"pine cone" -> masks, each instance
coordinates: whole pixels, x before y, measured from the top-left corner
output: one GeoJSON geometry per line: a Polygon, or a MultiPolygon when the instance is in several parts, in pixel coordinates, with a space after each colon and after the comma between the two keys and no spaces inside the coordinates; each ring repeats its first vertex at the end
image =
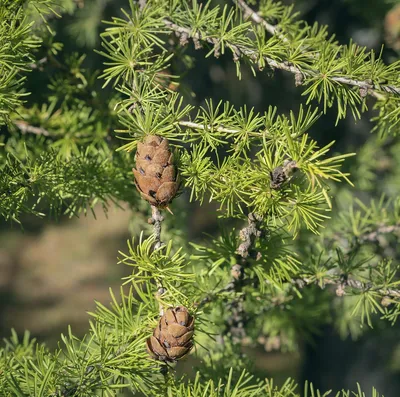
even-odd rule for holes
{"type": "Polygon", "coordinates": [[[194,318],[189,313],[186,307],[182,306],[180,306],[173,308],[169,308],[166,312],[160,319],[158,324],[151,337],[147,339],[147,350],[154,359],[172,362],[176,361],[189,353],[189,352],[193,346],[192,338],[194,331],[194,318]]]}
{"type": "Polygon", "coordinates": [[[156,207],[166,207],[173,199],[178,191],[179,185],[176,167],[173,163],[173,155],[169,147],[168,140],[158,136],[152,135],[146,137],[143,143],[138,143],[136,158],[136,168],[131,169],[134,173],[136,186],[143,198],[156,207]]]}
{"type": "Polygon", "coordinates": [[[391,9],[387,14],[385,18],[384,29],[385,27],[385,39],[388,45],[394,49],[394,50],[399,51],[400,49],[400,3],[391,9]]]}

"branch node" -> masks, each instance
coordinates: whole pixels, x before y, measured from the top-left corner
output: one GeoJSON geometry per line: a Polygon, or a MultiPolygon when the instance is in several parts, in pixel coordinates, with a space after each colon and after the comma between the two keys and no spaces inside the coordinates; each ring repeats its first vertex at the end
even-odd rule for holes
{"type": "Polygon", "coordinates": [[[300,72],[296,72],[295,75],[295,86],[297,87],[302,85],[304,81],[304,77],[302,73],[300,72]]]}
{"type": "Polygon", "coordinates": [[[184,32],[181,35],[180,33],[180,38],[179,42],[181,46],[184,46],[188,44],[189,42],[188,37],[189,39],[189,37],[188,33],[184,32]]]}

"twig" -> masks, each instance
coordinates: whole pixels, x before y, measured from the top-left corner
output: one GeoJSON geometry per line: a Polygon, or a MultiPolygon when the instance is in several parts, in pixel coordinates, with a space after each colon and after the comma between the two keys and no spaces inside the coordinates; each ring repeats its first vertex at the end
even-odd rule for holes
{"type": "Polygon", "coordinates": [[[261,236],[261,232],[258,228],[259,224],[262,220],[262,218],[256,214],[250,213],[248,216],[248,225],[240,230],[239,236],[242,242],[236,251],[241,259],[241,264],[238,263],[231,267],[231,273],[232,279],[228,287],[232,288],[236,293],[235,298],[226,304],[226,311],[231,314],[226,321],[226,332],[229,331],[233,339],[239,341],[246,337],[245,325],[247,320],[247,315],[244,308],[244,304],[245,296],[242,291],[244,286],[249,283],[253,283],[255,281],[250,279],[245,279],[244,274],[244,270],[249,264],[247,258],[253,254],[251,250],[254,244],[256,238],[261,236]]]}
{"type": "Polygon", "coordinates": [[[41,127],[35,127],[30,125],[26,122],[21,120],[18,120],[13,122],[20,130],[23,134],[27,133],[31,133],[37,135],[49,136],[50,134],[47,130],[41,127]]]}
{"type": "Polygon", "coordinates": [[[138,0],[140,10],[142,11],[146,6],[147,0],[138,0]]]}
{"type": "MultiPolygon", "coordinates": [[[[357,80],[346,77],[330,77],[330,80],[339,83],[351,86],[358,87],[363,93],[367,93],[377,99],[383,99],[385,98],[380,91],[388,93],[400,95],[400,87],[396,87],[391,85],[376,85],[366,81],[357,80]]],[[[310,70],[302,70],[287,61],[280,62],[272,59],[264,55],[263,58],[271,68],[283,70],[294,74],[299,81],[298,76],[302,75],[304,77],[318,77],[325,78],[326,76],[318,70],[308,69],[310,70]]],[[[218,40],[207,35],[202,36],[197,32],[193,34],[191,29],[180,26],[166,19],[162,20],[166,26],[180,35],[184,34],[196,41],[203,40],[213,45],[217,56],[219,53],[219,42],[218,40]]],[[[237,57],[238,54],[246,56],[255,62],[257,62],[259,55],[256,51],[248,49],[247,47],[241,45],[237,45],[227,41],[226,44],[237,57]]]]}
{"type": "Polygon", "coordinates": [[[368,291],[370,290],[376,292],[381,295],[390,297],[395,298],[400,298],[400,290],[393,288],[374,288],[371,282],[366,283],[359,280],[350,279],[342,275],[342,276],[335,278],[327,278],[322,280],[322,284],[319,280],[313,280],[309,278],[305,277],[298,278],[291,280],[292,284],[300,288],[313,284],[318,285],[323,288],[325,285],[329,285],[336,286],[336,294],[339,296],[345,296],[345,287],[349,287],[357,290],[364,291],[368,291]]]}
{"type": "Polygon", "coordinates": [[[164,218],[161,214],[160,210],[156,207],[152,205],[151,207],[152,211],[152,216],[153,217],[149,218],[148,223],[153,225],[154,227],[154,235],[155,239],[154,250],[160,249],[163,244],[161,240],[161,226],[164,219],[164,218]]]}
{"type": "Polygon", "coordinates": [[[382,234],[394,233],[395,232],[399,233],[400,231],[400,225],[396,224],[397,225],[382,225],[380,226],[375,230],[371,232],[362,235],[358,238],[361,243],[366,242],[375,242],[378,240],[378,236],[382,234]]]}
{"type": "Polygon", "coordinates": [[[262,24],[267,31],[273,35],[275,35],[281,39],[282,41],[287,42],[289,41],[284,35],[278,32],[279,28],[275,25],[270,24],[256,12],[249,7],[244,0],[236,0],[236,2],[241,9],[243,10],[244,16],[246,18],[251,18],[254,22],[258,24],[262,24]]]}
{"type": "MultiPolygon", "coordinates": [[[[378,86],[371,84],[366,81],[360,81],[345,77],[333,77],[332,80],[348,85],[356,86],[360,88],[362,97],[367,95],[365,94],[370,94],[378,99],[381,97],[379,93],[373,91],[381,89],[386,92],[395,94],[400,95],[400,87],[391,86],[391,85],[382,86],[378,86]]],[[[246,4],[245,0],[236,0],[240,8],[244,11],[244,15],[250,17],[254,22],[258,24],[262,24],[267,31],[273,35],[278,37],[285,42],[290,42],[282,33],[279,33],[279,28],[275,25],[271,25],[256,12],[246,4]]],[[[299,76],[304,74],[301,72],[296,74],[296,78],[299,78],[299,76]]]]}
{"type": "Polygon", "coordinates": [[[216,127],[209,125],[205,125],[188,121],[179,121],[178,124],[185,127],[196,129],[204,130],[208,129],[208,130],[212,129],[219,132],[228,133],[237,133],[240,131],[236,129],[231,129],[223,127],[216,127]]]}
{"type": "Polygon", "coordinates": [[[29,67],[32,69],[37,69],[41,67],[41,65],[45,64],[48,60],[48,59],[49,58],[45,57],[41,59],[36,62],[30,64],[29,67]]]}
{"type": "MultiPolygon", "coordinates": [[[[154,229],[154,233],[155,243],[153,249],[156,250],[162,247],[163,243],[161,240],[161,228],[164,217],[162,216],[160,211],[157,207],[152,205],[151,207],[152,211],[152,217],[148,219],[148,223],[153,225],[154,229]]],[[[158,289],[156,294],[156,298],[159,304],[159,316],[161,317],[164,313],[164,307],[159,299],[166,293],[166,289],[162,286],[161,282],[157,282],[158,289]]]]}
{"type": "MultiPolygon", "coordinates": [[[[203,124],[197,123],[190,121],[178,121],[174,123],[184,127],[201,130],[211,130],[229,134],[235,134],[241,132],[241,130],[239,129],[234,129],[228,128],[221,126],[216,126],[208,124],[203,124]]],[[[246,131],[246,132],[248,136],[261,137],[266,132],[270,132],[265,128],[261,131],[246,131]]],[[[292,132],[291,137],[295,138],[297,134],[298,133],[293,133],[292,132]]]]}
{"type": "Polygon", "coordinates": [[[241,258],[242,264],[238,263],[232,266],[231,271],[232,278],[226,286],[219,290],[216,294],[207,296],[200,301],[196,306],[199,308],[208,303],[213,301],[213,297],[222,293],[229,292],[236,292],[235,297],[230,301],[226,303],[226,311],[230,314],[226,322],[226,328],[225,333],[229,331],[234,340],[242,340],[246,335],[245,331],[246,315],[244,308],[244,301],[245,297],[242,291],[243,287],[250,284],[254,284],[255,280],[243,277],[245,268],[248,263],[247,259],[251,254],[251,248],[254,244],[255,239],[261,235],[261,231],[257,229],[262,218],[254,214],[250,213],[248,216],[248,225],[240,230],[240,238],[243,242],[239,246],[237,250],[237,255],[241,258]]]}
{"type": "Polygon", "coordinates": [[[239,234],[240,238],[243,242],[238,246],[237,253],[243,258],[247,258],[249,255],[249,250],[253,244],[256,237],[260,237],[262,231],[258,230],[258,225],[262,218],[256,214],[250,213],[248,216],[248,226],[241,229],[239,234]]]}

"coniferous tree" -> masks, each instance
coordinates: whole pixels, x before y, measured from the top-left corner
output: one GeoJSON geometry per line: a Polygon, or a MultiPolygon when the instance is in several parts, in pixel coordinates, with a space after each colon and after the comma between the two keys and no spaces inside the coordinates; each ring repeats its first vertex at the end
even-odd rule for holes
{"type": "MultiPolygon", "coordinates": [[[[324,26],[310,25],[300,19],[293,8],[274,0],[246,1],[127,0],[124,8],[108,21],[100,35],[103,70],[98,73],[93,65],[85,66],[85,54],[69,52],[67,43],[57,42],[58,19],[86,10],[94,20],[110,2],[75,0],[3,0],[0,5],[0,119],[2,136],[0,155],[0,213],[5,220],[20,224],[25,214],[75,216],[120,203],[150,214],[150,224],[118,254],[119,263],[133,268],[130,276],[124,279],[120,291],[110,291],[111,305],[98,302],[84,338],[77,338],[70,329],[53,352],[26,334],[21,340],[14,331],[0,350],[0,396],[116,396],[125,392],[158,396],[257,396],[280,397],[317,396],[364,397],[366,392],[354,384],[354,391],[320,392],[309,384],[299,386],[290,379],[277,388],[271,380],[252,377],[252,363],[242,352],[243,345],[273,344],[283,351],[296,350],[301,339],[309,338],[330,321],[342,335],[358,336],[375,323],[395,323],[400,313],[400,296],[396,244],[400,230],[400,202],[397,197],[400,175],[398,134],[400,126],[400,61],[386,64],[380,55],[353,42],[341,46],[324,26]],[[259,113],[249,106],[236,107],[224,101],[207,100],[203,106],[192,105],[190,88],[180,82],[193,66],[193,48],[207,57],[231,58],[239,80],[247,70],[255,75],[289,73],[304,98],[302,106],[286,114],[271,106],[259,113]],[[346,116],[357,120],[373,112],[373,133],[358,153],[333,153],[334,142],[319,146],[312,136],[316,121],[333,110],[338,126],[346,116]],[[189,242],[174,219],[181,217],[186,201],[217,203],[215,216],[221,219],[217,236],[189,242]],[[195,358],[196,376],[175,374],[174,364],[190,353],[195,358]],[[393,165],[382,182],[379,175],[382,165],[372,153],[384,153],[393,165]],[[47,87],[35,98],[30,98],[28,89],[36,78],[47,87]],[[355,199],[354,191],[363,191],[367,200],[355,199]]],[[[99,38],[88,17],[88,31],[79,35],[79,25],[74,22],[67,29],[83,43],[95,43],[99,38]]]]}

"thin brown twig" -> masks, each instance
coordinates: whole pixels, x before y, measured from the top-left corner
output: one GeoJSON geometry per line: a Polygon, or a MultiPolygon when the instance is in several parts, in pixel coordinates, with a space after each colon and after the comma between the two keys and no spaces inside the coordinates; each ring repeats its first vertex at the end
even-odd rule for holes
{"type": "MultiPolygon", "coordinates": [[[[358,80],[343,76],[336,77],[330,77],[330,80],[342,84],[357,87],[364,93],[366,93],[378,99],[384,99],[385,97],[381,91],[388,93],[400,95],[400,87],[396,87],[391,85],[376,85],[367,81],[358,80]]],[[[283,70],[294,74],[298,82],[299,80],[298,76],[311,77],[319,77],[324,78],[326,77],[320,71],[311,69],[307,70],[302,70],[287,61],[280,62],[266,56],[262,57],[270,67],[273,68],[283,70]]],[[[216,54],[219,54],[219,40],[208,35],[202,37],[198,32],[192,33],[191,29],[180,26],[166,19],[162,20],[166,26],[178,34],[184,34],[196,41],[206,41],[214,46],[216,54]]],[[[255,51],[244,46],[226,42],[227,46],[231,49],[234,54],[238,57],[238,54],[247,56],[256,63],[260,55],[255,51]]]]}
{"type": "Polygon", "coordinates": [[[30,133],[37,135],[49,136],[50,134],[47,130],[41,127],[37,127],[29,125],[27,122],[21,120],[12,121],[15,125],[23,134],[30,133]]]}
{"type": "Polygon", "coordinates": [[[317,285],[323,288],[327,285],[336,286],[336,293],[339,297],[345,295],[345,287],[349,287],[357,290],[364,291],[372,291],[376,292],[383,297],[386,296],[394,298],[400,298],[400,290],[393,288],[374,288],[373,284],[369,282],[363,282],[359,280],[351,279],[343,276],[339,276],[336,278],[326,278],[322,280],[317,280],[306,277],[302,277],[291,280],[291,284],[295,285],[300,288],[310,285],[317,285]]]}
{"type": "Polygon", "coordinates": [[[160,210],[155,206],[151,206],[152,213],[152,217],[148,219],[148,223],[153,225],[154,229],[154,237],[155,239],[154,250],[160,249],[163,244],[161,240],[161,226],[164,219],[164,218],[161,214],[160,210]]]}
{"type": "Polygon", "coordinates": [[[142,11],[146,6],[147,0],[138,0],[140,10],[142,11]]]}
{"type": "Polygon", "coordinates": [[[360,242],[374,242],[378,240],[379,235],[393,233],[397,232],[398,234],[400,231],[400,224],[395,224],[397,225],[381,225],[375,230],[371,232],[363,234],[358,238],[360,242]]]}
{"type": "Polygon", "coordinates": [[[48,59],[47,57],[43,57],[43,58],[35,62],[30,64],[29,67],[29,68],[34,69],[38,69],[38,68],[40,69],[43,64],[47,63],[48,59]]]}
{"type": "MultiPolygon", "coordinates": [[[[161,239],[161,235],[162,223],[164,219],[162,215],[160,210],[155,206],[151,205],[152,214],[151,218],[148,219],[148,223],[153,225],[153,232],[155,241],[153,249],[154,251],[160,248],[164,245],[161,239]]],[[[162,316],[164,313],[164,308],[160,299],[166,292],[166,290],[163,286],[161,282],[157,282],[157,287],[158,289],[156,294],[156,298],[159,304],[159,316],[162,316]]]]}
{"type": "Polygon", "coordinates": [[[275,35],[281,39],[282,41],[287,42],[289,41],[283,34],[279,33],[279,28],[275,25],[270,24],[256,12],[248,6],[246,2],[243,0],[236,0],[236,2],[241,9],[243,10],[244,16],[246,18],[251,18],[254,22],[258,24],[262,24],[264,27],[270,34],[275,35]]]}
{"type": "MultiPolygon", "coordinates": [[[[235,134],[241,132],[241,130],[233,128],[228,128],[221,126],[213,126],[215,125],[197,123],[190,121],[178,121],[174,123],[184,127],[201,130],[209,130],[216,131],[229,134],[235,134]]],[[[258,137],[262,137],[269,130],[265,128],[263,130],[257,131],[246,131],[248,136],[258,137]]],[[[298,134],[292,132],[291,137],[295,138],[298,134]]]]}
{"type": "MultiPolygon", "coordinates": [[[[278,37],[285,42],[290,42],[283,34],[279,32],[278,26],[269,24],[269,23],[250,7],[247,4],[244,0],[236,0],[236,1],[240,8],[244,11],[244,15],[250,17],[255,23],[263,25],[266,30],[273,35],[278,37]]],[[[391,85],[378,86],[370,84],[366,81],[361,81],[353,79],[346,77],[333,77],[332,80],[348,85],[356,86],[363,90],[367,89],[367,93],[369,93],[379,99],[376,95],[376,93],[368,92],[372,90],[381,89],[389,93],[400,95],[400,87],[396,87],[391,85]]]]}
{"type": "Polygon", "coordinates": [[[248,225],[241,230],[239,235],[242,242],[239,246],[237,252],[241,257],[245,259],[249,256],[250,252],[249,251],[252,246],[254,242],[255,238],[260,236],[261,232],[258,228],[259,222],[261,222],[262,218],[256,214],[250,213],[248,216],[248,225]]]}
{"type": "Polygon", "coordinates": [[[228,133],[236,133],[240,131],[241,130],[235,129],[231,129],[223,127],[217,126],[216,127],[209,125],[207,125],[196,123],[189,121],[179,121],[178,124],[185,127],[196,129],[204,130],[208,129],[210,130],[212,129],[219,132],[228,133]]]}

